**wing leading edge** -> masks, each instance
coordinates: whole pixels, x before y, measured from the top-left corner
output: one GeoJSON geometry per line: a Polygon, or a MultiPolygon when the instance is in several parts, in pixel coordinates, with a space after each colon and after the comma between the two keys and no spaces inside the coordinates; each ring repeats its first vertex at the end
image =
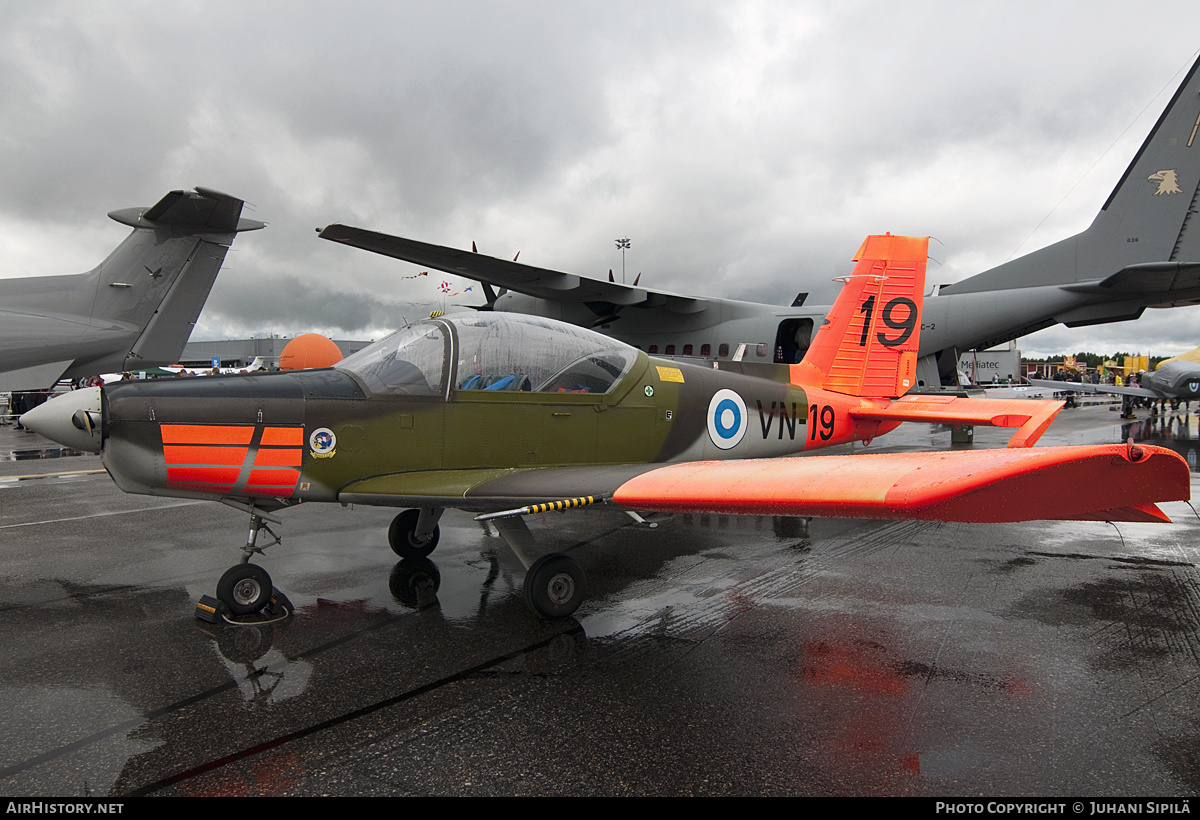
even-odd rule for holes
{"type": "Polygon", "coordinates": [[[980,522],[1004,522],[1045,520],[1170,521],[1155,504],[1190,498],[1190,475],[1187,463],[1176,453],[1159,447],[1135,445],[1084,446],[810,457],[716,462],[697,462],[665,466],[628,480],[613,495],[613,502],[632,510],[980,522]]]}
{"type": "Polygon", "coordinates": [[[404,238],[339,224],[331,224],[319,232],[320,238],[494,285],[539,298],[564,302],[603,302],[621,306],[663,307],[674,312],[689,313],[703,310],[708,300],[546,269],[481,254],[404,238]]]}

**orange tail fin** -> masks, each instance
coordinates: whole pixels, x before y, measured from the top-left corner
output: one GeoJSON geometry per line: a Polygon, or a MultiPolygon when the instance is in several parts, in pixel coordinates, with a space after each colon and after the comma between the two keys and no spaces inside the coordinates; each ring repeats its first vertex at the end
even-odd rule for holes
{"type": "Polygon", "coordinates": [[[800,365],[792,365],[792,381],[800,386],[816,387],[853,396],[890,399],[903,395],[914,386],[929,238],[885,235],[868,236],[854,258],[857,263],[800,365]]]}

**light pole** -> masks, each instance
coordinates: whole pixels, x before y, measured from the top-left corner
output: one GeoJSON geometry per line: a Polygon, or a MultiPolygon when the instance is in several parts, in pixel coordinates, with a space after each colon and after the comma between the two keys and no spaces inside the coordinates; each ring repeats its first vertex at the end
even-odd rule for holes
{"type": "Polygon", "coordinates": [[[622,283],[625,284],[625,251],[631,247],[631,240],[627,237],[616,239],[616,247],[622,250],[622,283]]]}

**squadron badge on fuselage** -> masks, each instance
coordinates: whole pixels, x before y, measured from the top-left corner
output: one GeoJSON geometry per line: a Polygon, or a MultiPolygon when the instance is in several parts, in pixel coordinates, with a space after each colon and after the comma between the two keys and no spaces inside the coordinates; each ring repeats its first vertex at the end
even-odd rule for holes
{"type": "Polygon", "coordinates": [[[336,437],[332,430],[328,428],[317,428],[309,436],[310,453],[315,458],[328,458],[334,456],[336,452],[336,437]]]}

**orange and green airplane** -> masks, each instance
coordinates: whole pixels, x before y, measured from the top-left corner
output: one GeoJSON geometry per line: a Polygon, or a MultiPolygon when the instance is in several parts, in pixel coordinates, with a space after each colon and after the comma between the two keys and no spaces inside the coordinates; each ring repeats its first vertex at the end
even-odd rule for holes
{"type": "Polygon", "coordinates": [[[244,557],[218,583],[217,600],[235,616],[261,611],[274,592],[267,572],[250,561],[273,513],[301,502],[333,502],[402,507],[389,528],[389,543],[402,558],[427,557],[439,542],[438,520],[446,508],[466,509],[492,521],[527,568],[523,596],[544,617],[568,617],[582,602],[587,582],[581,566],[567,554],[539,555],[522,516],[600,502],[628,511],[683,511],[984,522],[1048,519],[1166,521],[1156,503],[1190,498],[1187,462],[1167,449],[1133,444],[1034,448],[1062,403],[913,394],[928,239],[886,235],[868,237],[855,257],[857,263],[802,364],[784,365],[661,359],[590,330],[541,318],[491,312],[451,315],[412,324],[327,370],[119,383],[61,396],[21,417],[23,425],[72,447],[99,453],[110,476],[126,492],[221,501],[249,513],[252,525],[244,557]],[[1016,427],[1007,449],[808,457],[800,453],[881,436],[906,421],[1016,427]]]}

